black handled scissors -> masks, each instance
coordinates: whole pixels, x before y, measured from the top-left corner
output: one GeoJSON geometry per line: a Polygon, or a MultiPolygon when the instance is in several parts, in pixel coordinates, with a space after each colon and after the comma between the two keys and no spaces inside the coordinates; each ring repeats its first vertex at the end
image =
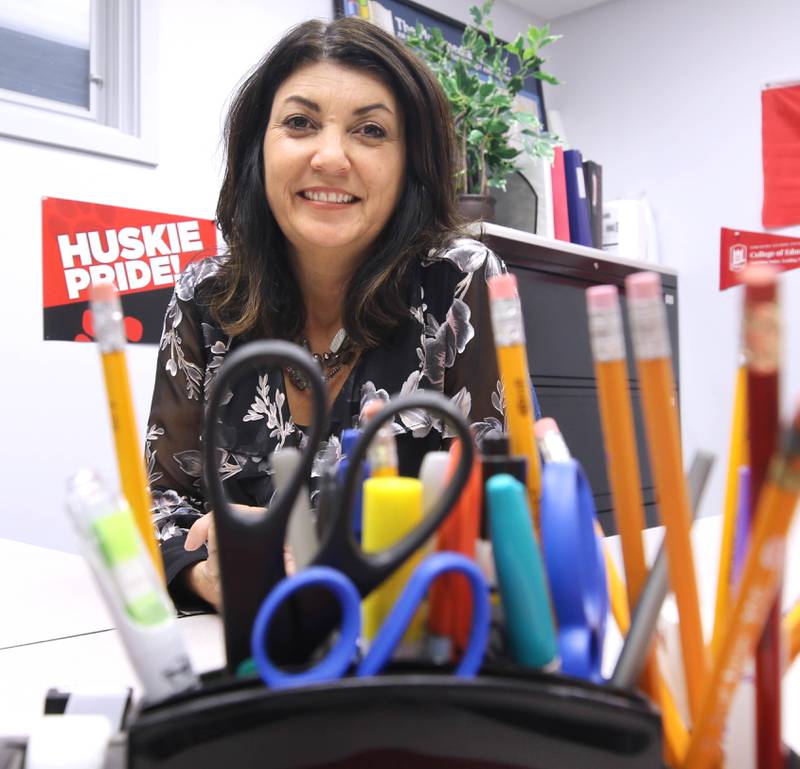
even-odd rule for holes
{"type": "MultiPolygon", "coordinates": [[[[229,355],[217,375],[210,394],[205,417],[203,458],[206,493],[214,514],[218,543],[227,662],[231,673],[249,656],[251,631],[259,608],[268,594],[285,576],[283,551],[288,519],[296,496],[309,477],[314,457],[328,422],[327,393],[315,360],[301,347],[284,341],[261,341],[249,343],[229,355]],[[234,511],[226,498],[218,468],[217,421],[225,394],[246,371],[256,367],[293,366],[309,379],[313,415],[309,435],[295,473],[264,514],[244,516],[234,511]]],[[[369,421],[353,451],[342,488],[330,503],[331,513],[318,550],[308,566],[328,566],[345,574],[363,598],[383,582],[425,543],[443,521],[468,481],[474,454],[472,435],[461,413],[447,398],[435,392],[419,392],[389,403],[369,421]],[[388,549],[366,554],[353,536],[351,517],[353,501],[367,447],[382,425],[402,411],[424,409],[443,419],[461,441],[461,457],[452,479],[437,505],[416,528],[388,549]]],[[[303,663],[336,626],[341,616],[338,601],[326,588],[311,586],[286,600],[270,625],[269,645],[271,658],[276,664],[303,663]]]]}

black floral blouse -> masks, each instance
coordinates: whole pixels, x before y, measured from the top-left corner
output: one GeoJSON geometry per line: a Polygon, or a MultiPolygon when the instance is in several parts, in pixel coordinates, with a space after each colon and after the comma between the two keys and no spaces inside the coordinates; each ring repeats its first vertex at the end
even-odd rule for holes
{"type": "MultiPolygon", "coordinates": [[[[480,242],[462,237],[442,251],[432,253],[418,263],[412,284],[410,314],[386,345],[363,352],[332,405],[329,433],[318,452],[310,482],[341,455],[340,434],[343,429],[354,426],[365,401],[425,389],[443,391],[470,421],[477,438],[489,430],[504,428],[504,401],[494,351],[486,279],[506,270],[501,260],[480,242]]],[[[191,264],[177,280],[175,291],[167,308],[144,452],[154,504],[153,514],[172,594],[180,604],[175,576],[187,566],[207,557],[205,549],[186,551],[183,546],[188,529],[206,511],[202,492],[200,441],[204,403],[226,354],[242,342],[225,334],[207,311],[197,287],[215,275],[224,257],[213,257],[191,264]]],[[[242,377],[225,408],[223,438],[227,450],[221,454],[220,471],[231,502],[266,507],[273,491],[269,455],[287,446],[300,446],[306,435],[292,419],[280,368],[242,377]]],[[[442,448],[444,424],[424,412],[404,412],[394,423],[401,475],[416,475],[425,452],[442,448]]]]}

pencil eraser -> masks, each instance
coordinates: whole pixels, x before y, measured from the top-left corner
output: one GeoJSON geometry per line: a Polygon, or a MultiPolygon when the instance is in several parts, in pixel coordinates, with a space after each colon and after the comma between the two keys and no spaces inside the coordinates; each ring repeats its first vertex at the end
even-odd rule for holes
{"type": "Polygon", "coordinates": [[[487,282],[490,300],[514,299],[517,295],[517,279],[513,274],[509,273],[498,275],[489,278],[487,282]]]}
{"type": "Polygon", "coordinates": [[[660,299],[662,291],[660,277],[657,273],[650,271],[642,271],[628,276],[625,280],[625,285],[628,298],[637,300],[656,299],[660,299]]]}
{"type": "Polygon", "coordinates": [[[90,291],[90,300],[96,302],[106,302],[113,301],[117,295],[117,290],[112,281],[103,280],[92,283],[90,291]]]}
{"type": "Polygon", "coordinates": [[[748,265],[742,273],[741,280],[745,287],[745,293],[746,301],[759,302],[765,302],[774,301],[776,297],[776,292],[778,271],[774,266],[763,264],[748,265]]]}
{"type": "Polygon", "coordinates": [[[374,417],[379,412],[383,409],[385,404],[383,400],[379,398],[374,398],[366,403],[363,408],[361,414],[363,420],[368,421],[374,417]]]}
{"type": "Polygon", "coordinates": [[[541,439],[550,432],[555,432],[559,433],[560,431],[556,422],[553,418],[545,417],[536,421],[534,425],[536,438],[541,439]]]}
{"type": "Polygon", "coordinates": [[[618,290],[616,286],[610,285],[601,285],[588,288],[586,292],[587,306],[590,311],[608,310],[616,308],[619,304],[618,290]]]}

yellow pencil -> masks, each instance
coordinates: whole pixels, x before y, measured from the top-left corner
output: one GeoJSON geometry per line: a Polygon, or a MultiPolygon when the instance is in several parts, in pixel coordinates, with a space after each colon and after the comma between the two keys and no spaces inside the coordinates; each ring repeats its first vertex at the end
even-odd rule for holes
{"type": "Polygon", "coordinates": [[[730,609],[731,597],[731,585],[738,502],[739,471],[742,466],[748,465],[746,432],[747,410],[747,370],[743,364],[737,370],[725,495],[722,538],[717,583],[713,633],[711,645],[712,653],[716,651],[725,625],[725,620],[730,609]]]}
{"type": "MultiPolygon", "coordinates": [[[[594,286],[586,291],[587,307],[601,422],[616,523],[621,543],[628,603],[635,607],[648,574],[641,532],[645,525],[640,473],[628,376],[622,319],[617,287],[610,285],[594,286]]],[[[673,765],[687,745],[688,734],[679,716],[670,690],[661,677],[654,651],[650,652],[642,676],[642,688],[662,709],[667,761],[673,765]]],[[[619,578],[613,563],[606,559],[610,585],[619,578]]],[[[614,595],[612,591],[611,596],[613,612],[614,595]]]]}
{"type": "Polygon", "coordinates": [[[626,283],[628,306],[642,397],[642,402],[651,469],[654,478],[660,515],[664,524],[670,582],[676,596],[684,671],[691,715],[694,723],[699,711],[707,669],[693,554],[690,535],[692,518],[685,476],[683,472],[678,417],[675,401],[675,392],[669,335],[659,275],[651,272],[642,272],[627,276],[626,283]]]}
{"type": "Polygon", "coordinates": [[[787,668],[792,665],[795,659],[800,653],[800,601],[798,601],[790,612],[784,618],[782,623],[784,631],[788,640],[788,663],[787,668]]]}
{"type": "Polygon", "coordinates": [[[685,764],[686,769],[710,769],[721,761],[721,739],[731,703],[746,663],[752,657],[780,587],[785,558],[785,541],[800,495],[800,412],[798,412],[782,447],[771,461],[766,482],[762,490],[754,518],[752,534],[741,578],[712,669],[706,684],[701,708],[693,730],[685,764]]]}
{"type": "Polygon", "coordinates": [[[151,507],[151,500],[147,484],[138,435],[125,354],[126,341],[120,299],[112,282],[101,282],[93,285],[90,305],[93,317],[94,334],[100,350],[113,433],[122,492],[133,512],[136,523],[159,575],[165,583],[162,557],[155,536],[151,507]]]}
{"type": "Polygon", "coordinates": [[[535,528],[539,533],[541,486],[541,466],[534,429],[534,412],[531,391],[531,382],[528,367],[522,314],[515,276],[510,273],[491,277],[488,282],[493,332],[499,372],[505,395],[507,427],[511,455],[526,456],[528,466],[527,487],[532,516],[535,528]]]}

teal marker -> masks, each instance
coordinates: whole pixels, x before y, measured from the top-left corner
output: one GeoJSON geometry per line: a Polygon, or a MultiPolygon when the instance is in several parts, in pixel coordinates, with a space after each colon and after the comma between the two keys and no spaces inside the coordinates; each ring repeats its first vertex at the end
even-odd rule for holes
{"type": "Polygon", "coordinates": [[[551,669],[558,666],[558,646],[545,570],[533,527],[525,486],[509,474],[499,474],[490,478],[486,484],[486,497],[489,514],[490,532],[499,588],[505,617],[510,653],[517,663],[526,667],[551,669]]]}

